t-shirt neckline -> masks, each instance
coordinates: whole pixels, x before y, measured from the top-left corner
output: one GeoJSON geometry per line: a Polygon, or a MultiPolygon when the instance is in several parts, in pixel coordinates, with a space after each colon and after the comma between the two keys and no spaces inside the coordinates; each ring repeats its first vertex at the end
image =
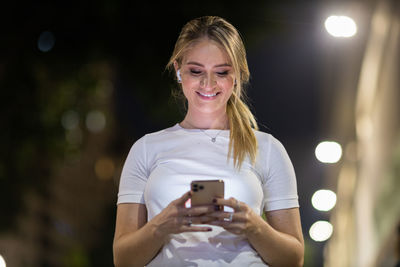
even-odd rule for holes
{"type": "Polygon", "coordinates": [[[225,133],[225,132],[229,132],[230,130],[213,129],[192,129],[184,128],[178,123],[176,123],[173,128],[174,128],[185,131],[190,132],[211,132],[209,133],[216,132],[214,133],[218,132],[225,133]]]}

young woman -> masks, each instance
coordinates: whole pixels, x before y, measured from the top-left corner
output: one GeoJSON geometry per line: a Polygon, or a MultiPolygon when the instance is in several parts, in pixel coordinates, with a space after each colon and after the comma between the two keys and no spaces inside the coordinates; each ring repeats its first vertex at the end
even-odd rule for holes
{"type": "Polygon", "coordinates": [[[121,175],[114,242],[114,264],[118,266],[303,266],[304,245],[301,227],[295,175],[292,164],[282,144],[270,134],[259,131],[255,120],[243,99],[243,86],[250,80],[244,45],[236,28],[220,17],[206,16],[189,21],[182,29],[167,67],[175,73],[177,81],[187,101],[187,112],[184,120],[169,128],[146,135],[136,141],[128,155],[121,175]],[[225,182],[225,198],[214,198],[214,204],[225,206],[223,210],[215,210],[214,205],[208,205],[191,207],[186,203],[191,199],[190,183],[194,180],[205,180],[220,179],[225,182]],[[261,218],[264,211],[267,219],[261,218]]]}

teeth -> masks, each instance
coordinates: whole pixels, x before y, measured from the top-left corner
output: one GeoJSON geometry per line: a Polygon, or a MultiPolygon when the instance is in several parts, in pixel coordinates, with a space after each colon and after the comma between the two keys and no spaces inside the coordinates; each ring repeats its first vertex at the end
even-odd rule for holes
{"type": "Polygon", "coordinates": [[[198,93],[201,95],[207,97],[212,97],[217,95],[217,93],[211,94],[204,94],[200,92],[198,93]]]}

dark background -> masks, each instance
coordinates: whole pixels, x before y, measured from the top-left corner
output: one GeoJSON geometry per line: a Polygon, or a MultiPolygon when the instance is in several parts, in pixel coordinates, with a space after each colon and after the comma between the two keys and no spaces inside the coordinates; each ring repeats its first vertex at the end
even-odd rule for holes
{"type": "Polygon", "coordinates": [[[306,243],[306,266],[321,266],[324,244],[311,241],[308,231],[312,223],[320,219],[329,219],[329,213],[318,212],[311,207],[310,197],[317,189],[335,186],[326,182],[325,175],[328,168],[315,160],[314,150],[318,142],[333,137],[329,127],[330,110],[329,97],[332,93],[326,86],[327,71],[335,69],[334,61],[343,56],[342,47],[333,47],[336,41],[326,33],[323,24],[329,4],[310,1],[253,1],[249,2],[221,1],[165,1],[158,3],[142,1],[102,1],[74,2],[66,1],[38,1],[1,8],[0,107],[0,233],[11,237],[16,245],[26,241],[38,245],[30,257],[39,266],[90,266],[111,266],[116,194],[121,166],[133,142],[146,133],[169,127],[183,118],[184,114],[180,103],[170,95],[175,79],[164,70],[181,27],[190,19],[204,15],[218,15],[232,23],[242,34],[247,50],[251,77],[248,91],[249,103],[263,131],[271,133],[283,143],[293,162],[297,174],[303,231],[306,243]],[[61,119],[67,110],[73,110],[80,114],[81,141],[74,144],[68,143],[61,119]],[[113,179],[98,182],[93,171],[94,160],[101,155],[107,155],[115,164],[113,179]],[[106,115],[107,123],[103,133],[92,133],[84,127],[84,115],[93,109],[102,110],[106,115]],[[54,47],[48,53],[38,50],[39,35],[45,31],[53,32],[55,39],[54,47]],[[55,212],[65,207],[56,205],[59,199],[74,203],[68,217],[55,212]],[[33,220],[38,229],[31,230],[20,223],[21,217],[33,220]],[[101,204],[79,211],[89,199],[102,199],[101,204]],[[27,196],[34,195],[40,208],[35,208],[27,196]],[[69,188],[62,197],[56,195],[59,187],[69,188]],[[74,175],[64,175],[69,171],[67,166],[74,166],[74,175]],[[39,232],[33,237],[26,233],[31,231],[39,232]],[[100,89],[105,80],[109,87],[100,89]],[[81,193],[77,193],[80,188],[87,188],[81,193]],[[80,235],[86,231],[91,234],[80,235]]]}

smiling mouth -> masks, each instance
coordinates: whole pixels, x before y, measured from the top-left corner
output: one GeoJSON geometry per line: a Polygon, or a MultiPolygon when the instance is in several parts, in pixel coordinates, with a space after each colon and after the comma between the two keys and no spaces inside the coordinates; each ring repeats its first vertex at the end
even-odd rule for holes
{"type": "Polygon", "coordinates": [[[210,94],[205,94],[200,92],[196,92],[200,95],[206,97],[213,97],[219,94],[219,91],[218,93],[210,94]]]}

